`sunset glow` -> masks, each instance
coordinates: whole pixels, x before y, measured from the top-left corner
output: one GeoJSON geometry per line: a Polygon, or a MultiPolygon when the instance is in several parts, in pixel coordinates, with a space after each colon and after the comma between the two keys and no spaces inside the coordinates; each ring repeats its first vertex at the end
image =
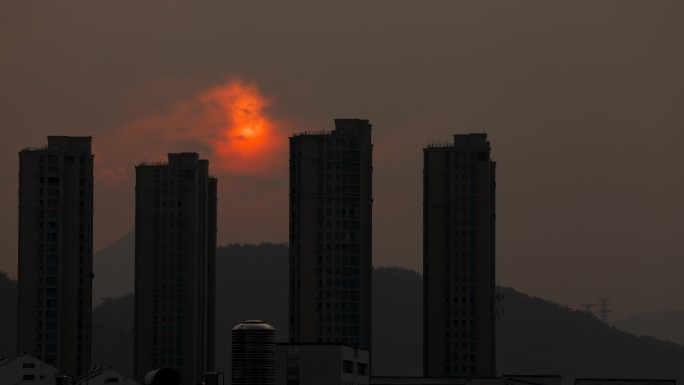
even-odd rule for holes
{"type": "Polygon", "coordinates": [[[218,131],[209,136],[211,148],[222,164],[218,167],[226,166],[237,171],[251,171],[265,167],[271,151],[277,147],[279,139],[274,131],[274,123],[266,114],[264,110],[268,105],[268,101],[260,94],[256,85],[237,81],[229,83],[209,90],[200,95],[199,99],[202,105],[208,108],[217,110],[209,113],[209,117],[219,118],[216,122],[212,122],[211,126],[215,127],[218,131]]]}
{"type": "MultiPolygon", "coordinates": [[[[106,183],[118,183],[124,171],[135,162],[164,161],[167,153],[194,151],[199,153],[201,157],[210,160],[212,172],[218,175],[226,173],[260,175],[271,174],[282,167],[285,137],[278,123],[266,113],[270,101],[261,94],[256,84],[240,80],[234,80],[187,95],[180,95],[160,112],[144,114],[115,130],[113,136],[96,144],[96,152],[98,156],[98,177],[106,183]]],[[[149,93],[167,92],[171,87],[164,83],[153,86],[149,93]]],[[[137,103],[134,108],[139,109],[146,103],[137,103]]]]}

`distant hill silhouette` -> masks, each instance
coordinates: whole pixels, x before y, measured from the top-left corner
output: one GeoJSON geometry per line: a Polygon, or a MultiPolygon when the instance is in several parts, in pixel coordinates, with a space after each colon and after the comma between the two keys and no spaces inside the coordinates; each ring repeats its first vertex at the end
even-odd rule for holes
{"type": "Polygon", "coordinates": [[[288,297],[288,250],[286,245],[265,243],[258,245],[249,245],[233,244],[217,248],[217,285],[216,360],[217,370],[230,373],[231,341],[232,327],[248,319],[260,319],[266,321],[276,328],[276,342],[286,342],[288,337],[287,327],[288,297]]]}
{"type": "Polygon", "coordinates": [[[103,249],[93,254],[93,270],[94,274],[93,287],[93,304],[97,305],[102,302],[104,298],[111,297],[120,297],[134,292],[134,275],[135,235],[133,229],[103,249]]]}
{"type": "MultiPolygon", "coordinates": [[[[505,296],[504,303],[505,314],[497,323],[497,355],[499,374],[562,374],[568,382],[572,376],[634,378],[640,377],[673,378],[684,382],[684,347],[650,337],[638,337],[602,323],[596,317],[506,288],[499,288],[505,296]]],[[[287,340],[287,246],[279,244],[244,245],[233,244],[217,249],[217,369],[228,373],[230,369],[230,331],[234,325],[246,319],[264,319],[276,327],[276,340],[287,340]]],[[[421,277],[417,272],[395,267],[374,268],[373,281],[373,370],[376,375],[420,375],[422,364],[422,308],[421,277]]],[[[133,364],[133,295],[107,300],[95,308],[93,338],[93,364],[109,364],[130,377],[133,364]]],[[[16,283],[0,274],[0,353],[13,355],[16,311],[16,283]]]]}
{"type": "Polygon", "coordinates": [[[133,374],[133,365],[134,337],[133,333],[134,313],[134,294],[129,294],[115,299],[109,298],[96,307],[93,313],[93,333],[92,360],[93,364],[105,364],[111,366],[121,373],[132,378],[133,374]]]}
{"type": "Polygon", "coordinates": [[[374,268],[372,277],[373,293],[373,334],[372,343],[373,355],[372,359],[373,371],[374,375],[391,375],[414,376],[422,375],[422,277],[416,271],[395,267],[374,268]]]}
{"type": "Polygon", "coordinates": [[[566,376],[585,377],[648,378],[674,378],[684,382],[684,346],[648,337],[638,337],[605,324],[593,316],[583,311],[569,309],[558,304],[517,292],[510,288],[499,288],[505,296],[504,304],[505,314],[497,323],[497,352],[499,372],[507,374],[532,373],[562,374],[566,376]]]}
{"type": "Polygon", "coordinates": [[[614,322],[614,326],[620,329],[636,335],[643,335],[650,336],[684,345],[684,309],[669,309],[655,311],[638,313],[614,322]]]}

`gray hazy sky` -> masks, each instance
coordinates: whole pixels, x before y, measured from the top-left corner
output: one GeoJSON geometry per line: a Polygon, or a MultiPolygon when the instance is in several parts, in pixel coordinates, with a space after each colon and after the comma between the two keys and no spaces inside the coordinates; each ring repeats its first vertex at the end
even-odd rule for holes
{"type": "Polygon", "coordinates": [[[166,151],[195,150],[210,160],[220,183],[219,243],[287,240],[287,137],[298,130],[332,130],[334,118],[366,118],[374,124],[374,264],[421,268],[421,214],[422,148],[430,142],[449,140],[454,133],[488,132],[498,166],[497,271],[501,284],[574,306],[592,301],[597,297],[612,297],[616,315],[661,308],[684,308],[684,255],[682,219],[684,215],[684,30],[682,1],[375,1],[334,3],[322,1],[5,1],[0,4],[0,151],[6,155],[0,166],[0,202],[4,218],[0,223],[0,269],[16,274],[18,151],[23,147],[44,145],[47,135],[92,135],[96,154],[96,250],[133,228],[133,166],[142,161],[161,160],[166,151]],[[220,156],[211,144],[220,122],[221,102],[210,96],[237,83],[264,97],[264,113],[271,125],[272,146],[251,157],[220,156]]]}

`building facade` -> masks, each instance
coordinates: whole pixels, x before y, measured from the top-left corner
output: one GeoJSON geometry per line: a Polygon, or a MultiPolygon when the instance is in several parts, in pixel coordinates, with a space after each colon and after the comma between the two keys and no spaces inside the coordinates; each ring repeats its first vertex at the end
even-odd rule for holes
{"type": "Polygon", "coordinates": [[[72,380],[70,385],[140,385],[140,383],[131,379],[126,378],[124,375],[118,372],[111,367],[107,366],[94,366],[86,374],[72,380]]]}
{"type": "Polygon", "coordinates": [[[209,161],[200,159],[197,153],[168,154],[168,163],[142,164],[136,167],[135,314],[135,376],[142,384],[145,374],[154,369],[167,366],[178,372],[182,385],[192,385],[203,380],[204,373],[214,369],[214,341],[215,275],[217,179],[209,176],[209,161]]]}
{"type": "Polygon", "coordinates": [[[3,384],[20,384],[43,385],[54,385],[58,374],[57,370],[54,366],[47,364],[40,360],[28,354],[20,354],[19,356],[9,359],[0,356],[0,378],[3,384]]]}
{"type": "Polygon", "coordinates": [[[320,344],[276,344],[276,385],[313,385],[328,384],[351,385],[370,385],[370,356],[368,350],[336,344],[320,344]]]}
{"type": "Polygon", "coordinates": [[[290,169],[289,288],[289,338],[291,343],[336,343],[370,349],[371,341],[372,210],[372,160],[371,125],[368,120],[350,119],[335,119],[335,130],[328,132],[306,132],[290,137],[290,169]]]}
{"type": "Polygon", "coordinates": [[[576,378],[574,383],[577,385],[676,385],[677,382],[676,379],[669,379],[665,378],[661,379],[647,379],[630,379],[608,378],[576,378]]]}
{"type": "MultiPolygon", "coordinates": [[[[503,376],[501,377],[373,377],[371,381],[371,385],[561,385],[561,376],[513,376],[511,377],[503,376]]],[[[672,384],[661,384],[664,385],[674,385],[672,384]]]]}
{"type": "Polygon", "coordinates": [[[76,376],[86,372],[90,364],[91,341],[93,205],[93,156],[91,152],[91,137],[48,136],[48,146],[43,148],[28,148],[19,152],[18,308],[17,331],[17,352],[29,354],[55,367],[62,373],[72,376],[76,376]]]}
{"type": "Polygon", "coordinates": [[[447,145],[431,145],[424,149],[423,234],[424,356],[424,376],[429,377],[487,377],[495,375],[495,167],[490,155],[491,148],[486,134],[454,135],[454,142],[447,145]]]}

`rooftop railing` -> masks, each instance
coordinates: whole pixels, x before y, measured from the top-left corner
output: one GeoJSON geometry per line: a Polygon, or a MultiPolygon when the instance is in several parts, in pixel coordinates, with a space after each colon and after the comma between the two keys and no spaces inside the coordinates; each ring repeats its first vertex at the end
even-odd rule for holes
{"type": "Polygon", "coordinates": [[[157,162],[143,162],[139,164],[138,165],[138,166],[143,167],[151,167],[166,166],[170,165],[166,162],[159,161],[157,162]]]}
{"type": "Polygon", "coordinates": [[[50,149],[46,146],[42,146],[44,147],[26,147],[21,150],[22,151],[44,151],[50,149]]]}
{"type": "Polygon", "coordinates": [[[449,142],[445,141],[441,142],[437,141],[433,141],[426,146],[429,148],[446,148],[455,147],[455,143],[453,142],[449,142]]]}
{"type": "Polygon", "coordinates": [[[295,133],[294,132],[292,136],[298,136],[317,135],[330,135],[334,132],[332,131],[305,131],[303,132],[295,133]]]}

